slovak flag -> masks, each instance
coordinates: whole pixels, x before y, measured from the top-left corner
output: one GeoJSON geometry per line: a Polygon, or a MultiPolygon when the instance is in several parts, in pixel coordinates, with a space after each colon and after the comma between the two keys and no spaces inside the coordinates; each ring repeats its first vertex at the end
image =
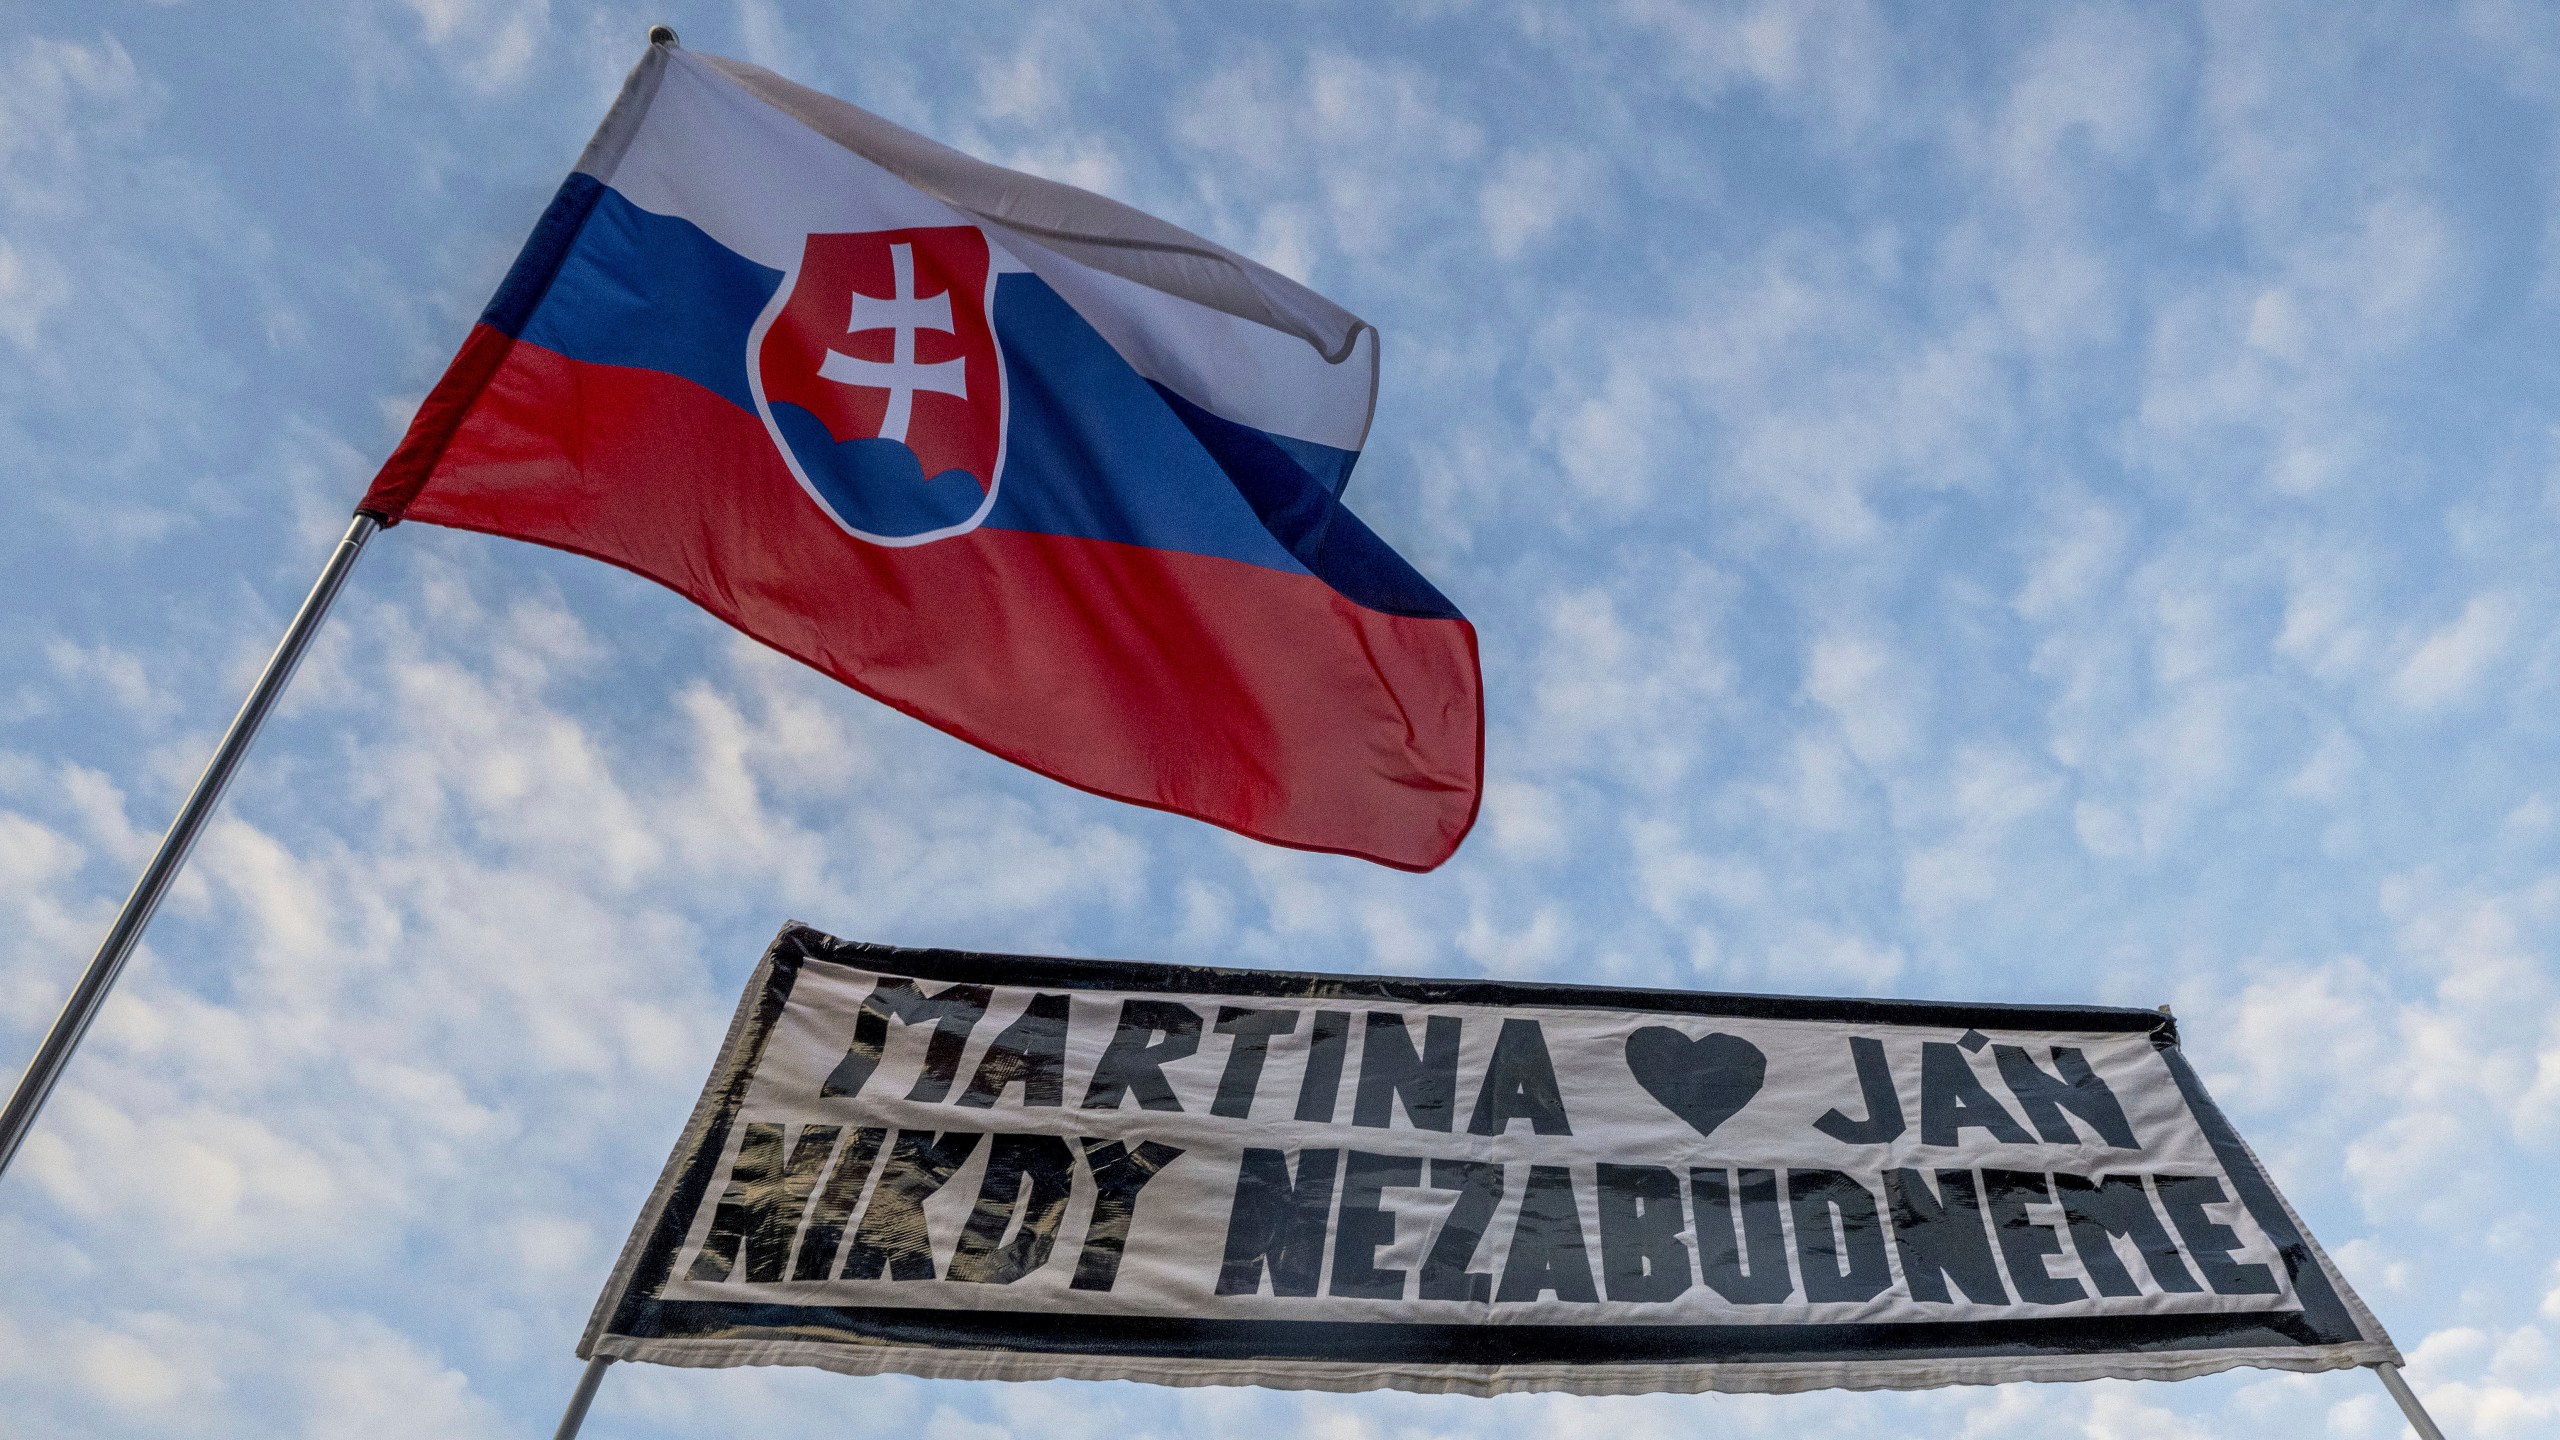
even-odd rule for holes
{"type": "Polygon", "coordinates": [[[981,163],[762,69],[654,43],[360,508],[388,525],[409,519],[531,540],[612,562],[671,587],[760,641],[994,754],[1098,794],[1198,817],[1260,839],[1423,871],[1444,862],[1472,825],[1482,784],[1482,691],[1473,630],[1457,609],[1344,506],[1340,493],[1369,431],[1379,365],[1376,330],[1310,290],[1206,240],[1094,194],[981,163]]]}

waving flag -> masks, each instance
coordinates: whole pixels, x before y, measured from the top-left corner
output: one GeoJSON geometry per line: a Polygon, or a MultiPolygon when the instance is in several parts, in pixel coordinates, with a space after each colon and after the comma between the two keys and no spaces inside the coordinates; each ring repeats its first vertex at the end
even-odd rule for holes
{"type": "Polygon", "coordinates": [[[619,564],[673,588],[757,639],[990,752],[1092,792],[1198,817],[1267,841],[1427,870],[1449,857],[1472,823],[1481,786],[1481,689],[1473,631],[1457,609],[1345,508],[1340,494],[1368,431],[1377,382],[1377,332],[1319,295],[1217,245],[1099,196],[981,163],[756,67],[654,44],[360,508],[389,524],[408,519],[532,540],[619,564]]]}

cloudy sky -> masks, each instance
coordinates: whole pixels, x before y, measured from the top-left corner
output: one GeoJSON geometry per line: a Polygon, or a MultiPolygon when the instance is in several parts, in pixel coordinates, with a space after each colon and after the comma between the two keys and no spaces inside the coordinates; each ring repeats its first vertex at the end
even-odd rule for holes
{"type": "MultiPolygon", "coordinates": [[[[547,1436],[575,1374],[574,1339],[764,942],[787,916],[854,938],[1136,958],[1755,990],[2174,1005],[2205,1076],[2402,1347],[2439,1418],[2463,1437],[2542,1435],[2560,1422],[2560,833],[2559,33],[2532,3],[2373,7],[1564,3],[593,5],[452,0],[263,7],[0,2],[0,1069],[29,1051],[368,479],[594,125],[653,19],[997,161],[1104,190],[1297,274],[1383,328],[1387,377],[1353,498],[1481,627],[1491,720],[1486,818],[1454,863],[1427,878],[1271,849],[1042,782],[796,668],[623,572],[520,545],[414,525],[382,539],[0,1195],[0,1410],[12,1435],[547,1436]]],[[[1009,1386],[626,1367],[611,1374],[591,1435],[1317,1436],[2393,1436],[2399,1422],[2366,1374],[1769,1398],[1459,1400],[1061,1383],[1009,1386]]]]}

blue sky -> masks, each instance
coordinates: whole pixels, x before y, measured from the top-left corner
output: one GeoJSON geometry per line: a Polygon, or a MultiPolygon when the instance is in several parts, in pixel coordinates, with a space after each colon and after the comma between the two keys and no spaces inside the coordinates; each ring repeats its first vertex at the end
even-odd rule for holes
{"type": "MultiPolygon", "coordinates": [[[[2396,7],[1575,3],[607,6],[372,0],[335,8],[0,4],[0,1053],[27,1054],[362,489],[595,123],[653,19],[997,161],[1097,188],[1279,265],[1382,327],[1387,375],[1354,501],[1479,624],[1491,711],[1486,819],[1454,863],[1426,878],[1269,849],[1021,774],[757,649],[672,596],[603,565],[418,525],[383,538],[0,1195],[0,1410],[20,1435],[547,1436],[574,1376],[574,1335],[690,1103],[743,977],[786,916],[854,938],[1165,960],[1965,999],[2173,1003],[2206,1078],[2412,1360],[2410,1376],[2454,1434],[2519,1437],[2560,1427],[2560,983],[2560,554],[2558,32],[2527,2],[2396,7]]],[[[2382,1436],[2399,1422],[2362,1374],[1775,1398],[1458,1400],[617,1368],[590,1434],[1140,1437],[1289,1430],[1349,1440],[1468,1435],[2382,1436]]]]}

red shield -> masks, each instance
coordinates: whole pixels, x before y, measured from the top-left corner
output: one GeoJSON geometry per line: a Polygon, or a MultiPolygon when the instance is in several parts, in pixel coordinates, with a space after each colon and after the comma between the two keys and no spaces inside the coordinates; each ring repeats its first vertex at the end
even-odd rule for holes
{"type": "Polygon", "coordinates": [[[975,482],[968,509],[993,492],[1001,459],[1005,401],[999,353],[988,313],[992,298],[991,254],[983,234],[972,226],[809,235],[789,292],[762,335],[753,362],[775,437],[813,492],[850,529],[884,539],[949,532],[960,518],[949,495],[961,472],[975,482]],[[866,441],[902,444],[920,471],[909,471],[895,451],[866,441]],[[946,494],[939,500],[900,492],[921,483],[946,494]]]}

